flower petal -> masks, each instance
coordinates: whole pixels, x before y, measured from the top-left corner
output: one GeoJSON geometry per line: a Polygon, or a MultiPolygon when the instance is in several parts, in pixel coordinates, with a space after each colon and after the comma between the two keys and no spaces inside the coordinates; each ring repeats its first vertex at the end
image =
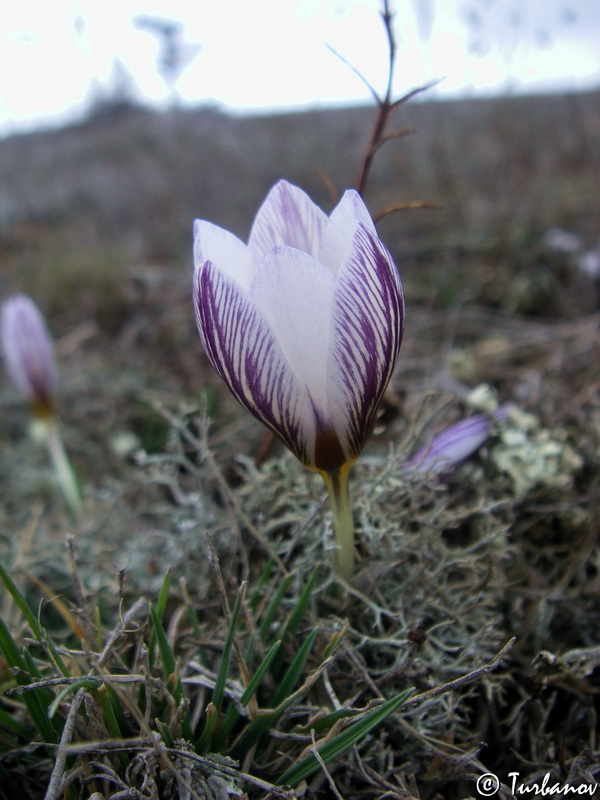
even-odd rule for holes
{"type": "Polygon", "coordinates": [[[307,466],[327,471],[340,469],[348,459],[332,422],[329,371],[332,302],[336,281],[331,272],[310,256],[293,248],[276,247],[258,268],[250,295],[268,322],[283,356],[297,381],[299,389],[307,399],[301,420],[310,432],[312,443],[316,431],[316,440],[308,449],[307,466]]]}
{"type": "Polygon", "coordinates": [[[279,345],[268,322],[256,305],[227,274],[209,261],[196,269],[194,283],[194,308],[201,337],[209,359],[238,401],[256,417],[272,429],[302,462],[311,467],[314,463],[316,420],[309,395],[292,370],[279,345]]]}
{"type": "Polygon", "coordinates": [[[57,380],[54,347],[44,318],[36,305],[30,297],[24,294],[17,294],[5,301],[2,307],[0,334],[7,369],[13,381],[22,394],[33,402],[35,412],[44,415],[51,414],[54,406],[57,380]]]}
{"type": "Polygon", "coordinates": [[[272,248],[278,245],[285,245],[296,248],[318,258],[322,233],[327,223],[327,217],[321,209],[313,203],[306,193],[294,185],[282,180],[272,188],[256,215],[250,234],[248,246],[260,258],[264,258],[272,248]]]}
{"type": "Polygon", "coordinates": [[[355,190],[347,190],[331,215],[323,232],[323,238],[319,255],[319,261],[327,267],[336,275],[346,261],[353,247],[353,238],[359,223],[362,223],[366,230],[376,236],[375,226],[361,197],[355,190]]]}
{"type": "Polygon", "coordinates": [[[258,268],[252,286],[250,297],[267,320],[282,352],[298,381],[310,395],[313,403],[322,415],[327,415],[327,374],[331,311],[335,280],[332,274],[317,261],[305,253],[289,247],[275,247],[258,268]]]}
{"type": "Polygon", "coordinates": [[[352,243],[352,253],[340,270],[334,294],[329,372],[331,417],[337,434],[350,460],[356,459],[371,436],[378,406],[392,374],[399,351],[403,333],[404,311],[403,295],[399,277],[391,256],[381,242],[360,222],[352,243]]]}
{"type": "Polygon", "coordinates": [[[194,260],[197,267],[209,260],[215,264],[248,292],[257,262],[257,260],[245,244],[237,237],[225,229],[204,220],[196,220],[194,226],[194,260]]]}
{"type": "Polygon", "coordinates": [[[416,453],[405,465],[405,469],[437,475],[448,471],[458,466],[477,450],[487,439],[490,435],[492,427],[492,417],[486,414],[477,414],[448,427],[432,439],[430,443],[416,453]]]}

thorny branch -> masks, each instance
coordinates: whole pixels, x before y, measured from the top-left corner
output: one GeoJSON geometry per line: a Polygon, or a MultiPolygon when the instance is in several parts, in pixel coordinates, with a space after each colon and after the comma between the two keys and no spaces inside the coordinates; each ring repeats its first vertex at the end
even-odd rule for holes
{"type": "MultiPolygon", "coordinates": [[[[360,73],[357,73],[372,94],[377,105],[377,113],[368,143],[361,161],[356,182],[356,189],[363,196],[365,191],[374,156],[380,147],[389,139],[396,138],[412,133],[413,129],[403,129],[386,133],[386,129],[394,113],[399,106],[435,85],[437,81],[430,82],[420,87],[415,88],[397,99],[393,101],[393,81],[396,63],[397,51],[397,45],[393,29],[393,21],[394,15],[390,8],[390,0],[384,0],[381,15],[386,35],[388,51],[388,78],[385,94],[379,95],[360,73]]],[[[432,207],[428,205],[420,205],[416,207],[432,207]]]]}

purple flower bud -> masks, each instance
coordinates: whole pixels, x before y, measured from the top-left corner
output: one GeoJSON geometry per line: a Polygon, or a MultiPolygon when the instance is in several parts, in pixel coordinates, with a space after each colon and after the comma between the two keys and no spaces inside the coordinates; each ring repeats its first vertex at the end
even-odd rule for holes
{"type": "Polygon", "coordinates": [[[31,403],[35,415],[44,418],[53,417],[55,402],[57,378],[53,344],[43,316],[31,298],[24,294],[17,294],[5,301],[2,306],[0,314],[0,337],[7,371],[18,389],[31,403]]]}
{"type": "MultiPolygon", "coordinates": [[[[418,472],[439,475],[448,472],[462,463],[480,447],[488,438],[492,429],[493,417],[486,414],[477,414],[448,427],[432,439],[430,443],[416,453],[405,465],[405,469],[418,472]]],[[[502,412],[497,416],[502,417],[502,412]]]]}

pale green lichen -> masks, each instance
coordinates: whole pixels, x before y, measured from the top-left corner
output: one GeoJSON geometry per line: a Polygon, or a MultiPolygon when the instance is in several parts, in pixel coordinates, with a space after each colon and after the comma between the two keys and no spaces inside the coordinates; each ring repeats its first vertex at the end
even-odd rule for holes
{"type": "Polygon", "coordinates": [[[467,383],[472,382],[477,374],[477,360],[473,354],[467,349],[462,347],[455,347],[449,354],[447,368],[449,372],[456,380],[463,381],[467,383]]]}
{"type": "Polygon", "coordinates": [[[542,487],[566,490],[572,486],[574,477],[584,464],[582,458],[569,443],[564,429],[556,428],[551,430],[542,426],[539,419],[534,415],[512,406],[505,421],[500,428],[497,441],[490,450],[490,460],[500,472],[511,480],[516,498],[521,499],[532,489],[542,487]]]}
{"type": "Polygon", "coordinates": [[[492,414],[498,409],[498,399],[496,391],[492,387],[484,383],[478,385],[468,393],[466,400],[467,404],[474,410],[485,413],[492,414]]]}

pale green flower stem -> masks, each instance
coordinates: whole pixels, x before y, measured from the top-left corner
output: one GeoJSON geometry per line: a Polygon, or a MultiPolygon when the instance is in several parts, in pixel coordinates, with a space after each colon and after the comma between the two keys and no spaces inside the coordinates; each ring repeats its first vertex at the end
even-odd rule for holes
{"type": "Polygon", "coordinates": [[[45,422],[45,438],[51,462],[64,498],[69,510],[75,519],[80,517],[83,509],[81,496],[78,484],[64,447],[57,422],[53,417],[45,422]]]}
{"type": "Polygon", "coordinates": [[[333,516],[333,520],[337,546],[337,565],[340,576],[347,581],[351,580],[354,570],[354,527],[349,492],[349,480],[350,464],[346,464],[338,470],[331,472],[321,472],[329,495],[333,516]]]}

